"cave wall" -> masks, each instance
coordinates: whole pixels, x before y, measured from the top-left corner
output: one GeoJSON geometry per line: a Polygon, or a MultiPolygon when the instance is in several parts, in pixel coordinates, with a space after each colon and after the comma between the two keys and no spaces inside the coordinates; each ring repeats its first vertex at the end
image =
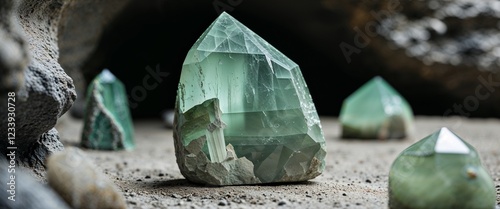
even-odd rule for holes
{"type": "MultiPolygon", "coordinates": [[[[159,117],[161,110],[173,108],[177,83],[184,58],[190,47],[222,10],[227,11],[297,63],[301,68],[319,113],[323,115],[337,116],[343,100],[362,84],[374,76],[379,75],[383,77],[401,93],[411,104],[416,114],[431,115],[458,115],[476,117],[500,117],[500,109],[495,105],[500,99],[496,72],[498,67],[498,55],[494,48],[500,45],[493,40],[497,33],[498,11],[487,7],[488,2],[463,1],[403,1],[391,0],[369,1],[308,1],[304,0],[290,1],[279,0],[273,1],[198,1],[186,2],[150,0],[122,3],[117,13],[112,2],[103,7],[116,12],[104,19],[94,18],[99,24],[78,24],[81,31],[97,31],[90,42],[60,42],[61,49],[65,49],[68,44],[74,48],[84,45],[92,49],[85,52],[85,56],[77,57],[79,65],[74,68],[83,82],[88,82],[104,68],[108,68],[126,84],[132,106],[133,117],[159,117]],[[150,75],[153,70],[164,75],[155,88],[144,91],[140,90],[144,77],[150,75]],[[481,39],[491,40],[490,48],[483,46],[481,39]],[[488,66],[481,57],[489,57],[490,61],[488,66]],[[451,52],[444,50],[450,47],[457,49],[451,52]]],[[[60,60],[73,60],[71,53],[63,54],[60,60]]],[[[86,7],[96,7],[89,3],[86,7]]]]}

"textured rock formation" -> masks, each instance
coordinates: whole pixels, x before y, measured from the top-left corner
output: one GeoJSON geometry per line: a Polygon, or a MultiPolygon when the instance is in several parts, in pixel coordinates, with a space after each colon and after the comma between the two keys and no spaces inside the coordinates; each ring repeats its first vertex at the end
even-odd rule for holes
{"type": "Polygon", "coordinates": [[[182,143],[175,143],[177,155],[186,157],[178,157],[177,160],[181,173],[189,180],[196,183],[212,185],[227,185],[250,184],[257,184],[262,182],[254,175],[254,164],[245,157],[238,158],[234,150],[233,146],[229,144],[226,148],[227,156],[222,162],[212,162],[202,150],[206,142],[206,138],[201,138],[191,142],[188,146],[182,146],[182,143]]]}
{"type": "MultiPolygon", "coordinates": [[[[20,165],[31,167],[38,176],[43,176],[44,170],[44,161],[47,155],[63,149],[63,145],[59,142],[57,132],[54,127],[58,118],[69,109],[76,97],[72,79],[66,74],[57,61],[59,55],[57,43],[57,31],[60,13],[64,9],[65,1],[61,0],[30,0],[20,1],[18,7],[12,6],[14,1],[8,0],[1,3],[3,9],[11,7],[10,11],[1,15],[11,14],[8,18],[2,18],[0,22],[8,21],[0,25],[0,34],[7,34],[5,39],[0,39],[1,51],[8,47],[6,52],[0,52],[0,63],[2,76],[6,74],[17,79],[24,70],[24,85],[17,84],[10,87],[1,86],[2,97],[6,96],[6,91],[16,91],[16,85],[20,87],[16,94],[15,109],[15,144],[17,148],[16,159],[20,165]]],[[[6,102],[0,102],[1,124],[7,124],[7,113],[6,102]]],[[[7,138],[0,138],[1,150],[3,157],[6,151],[7,138]]],[[[6,125],[0,129],[0,135],[7,136],[6,125]]]]}
{"type": "Polygon", "coordinates": [[[28,59],[27,46],[22,29],[19,24],[18,18],[14,11],[17,7],[17,1],[11,0],[7,0],[0,4],[0,40],[2,40],[0,47],[0,98],[4,98],[9,91],[17,91],[24,83],[24,71],[28,63],[28,59]]]}

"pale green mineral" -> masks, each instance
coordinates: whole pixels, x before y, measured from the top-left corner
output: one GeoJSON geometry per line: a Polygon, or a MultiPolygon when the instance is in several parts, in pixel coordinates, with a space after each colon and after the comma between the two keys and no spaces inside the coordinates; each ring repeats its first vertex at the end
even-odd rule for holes
{"type": "Polygon", "coordinates": [[[189,51],[183,65],[177,93],[174,132],[177,161],[182,174],[190,181],[207,184],[218,185],[253,184],[258,183],[304,181],[320,175],[325,165],[325,142],[318,114],[298,65],[227,13],[222,13],[201,36],[189,51]]]}
{"type": "Polygon", "coordinates": [[[342,127],[342,138],[377,139],[406,138],[411,135],[413,127],[413,112],[407,101],[392,87],[381,77],[377,76],[366,83],[344,100],[339,116],[342,127]]]}
{"type": "Polygon", "coordinates": [[[400,154],[393,163],[389,175],[389,208],[395,209],[494,209],[496,202],[496,193],[494,183],[487,170],[483,167],[477,152],[472,146],[446,128],[443,128],[438,131],[422,139],[409,147],[400,154]]]}
{"type": "Polygon", "coordinates": [[[126,94],[124,86],[109,70],[103,70],[90,84],[87,90],[83,132],[82,133],[81,145],[87,148],[105,150],[130,150],[135,147],[134,138],[134,131],[126,94]]]}

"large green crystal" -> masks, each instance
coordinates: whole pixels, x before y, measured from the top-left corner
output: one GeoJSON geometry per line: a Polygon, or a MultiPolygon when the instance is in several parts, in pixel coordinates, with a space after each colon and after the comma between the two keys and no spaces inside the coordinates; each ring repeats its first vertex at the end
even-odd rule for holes
{"type": "Polygon", "coordinates": [[[189,180],[200,183],[216,185],[226,185],[300,181],[308,180],[320,175],[324,168],[325,142],[317,112],[298,65],[227,13],[222,13],[201,36],[189,51],[183,65],[177,95],[174,133],[177,161],[182,174],[189,180]]]}
{"type": "Polygon", "coordinates": [[[133,126],[124,85],[109,71],[105,69],[91,82],[87,90],[83,132],[82,133],[81,145],[87,148],[105,150],[122,150],[120,149],[130,150],[135,147],[133,126]]]}
{"type": "Polygon", "coordinates": [[[381,77],[377,76],[372,79],[358,89],[345,100],[342,106],[339,118],[342,125],[342,138],[378,139],[403,138],[410,136],[413,128],[413,112],[407,101],[392,87],[381,77]]]}
{"type": "Polygon", "coordinates": [[[393,163],[389,176],[389,205],[391,209],[397,209],[401,208],[410,209],[466,209],[470,208],[479,209],[494,209],[496,202],[496,193],[493,181],[487,171],[482,165],[480,161],[480,157],[475,149],[469,144],[446,128],[443,128],[438,131],[422,139],[409,147],[401,153],[393,163]]]}

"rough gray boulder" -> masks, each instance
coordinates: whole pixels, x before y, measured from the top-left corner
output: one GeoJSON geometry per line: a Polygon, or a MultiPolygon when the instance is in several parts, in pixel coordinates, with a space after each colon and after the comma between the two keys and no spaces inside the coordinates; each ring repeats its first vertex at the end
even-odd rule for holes
{"type": "Polygon", "coordinates": [[[24,35],[20,26],[18,18],[13,10],[17,7],[15,0],[5,0],[0,3],[0,38],[1,42],[0,47],[0,97],[3,101],[9,91],[18,91],[24,83],[24,70],[28,64],[28,55],[27,44],[24,39],[24,35]]]}
{"type": "MultiPolygon", "coordinates": [[[[63,146],[59,141],[57,132],[54,128],[58,118],[68,110],[76,98],[76,95],[72,79],[67,75],[58,63],[59,54],[57,41],[58,25],[61,12],[66,4],[66,0],[29,0],[17,1],[18,5],[13,4],[14,0],[0,1],[0,8],[4,9],[1,14],[9,17],[0,19],[0,34],[7,34],[8,39],[0,39],[0,63],[2,76],[7,74],[18,78],[24,70],[24,84],[17,82],[18,86],[10,85],[14,87],[0,86],[2,101],[0,105],[1,124],[0,135],[7,136],[6,123],[8,125],[6,92],[16,92],[15,102],[10,102],[15,104],[15,137],[8,146],[16,146],[16,161],[21,165],[31,168],[38,177],[43,177],[45,172],[44,162],[47,155],[62,150],[63,146]],[[1,49],[8,46],[7,52],[2,53],[1,49]],[[11,55],[16,59],[10,59],[11,55]]],[[[0,139],[2,157],[7,153],[6,145],[10,142],[5,136],[0,139]]]]}

